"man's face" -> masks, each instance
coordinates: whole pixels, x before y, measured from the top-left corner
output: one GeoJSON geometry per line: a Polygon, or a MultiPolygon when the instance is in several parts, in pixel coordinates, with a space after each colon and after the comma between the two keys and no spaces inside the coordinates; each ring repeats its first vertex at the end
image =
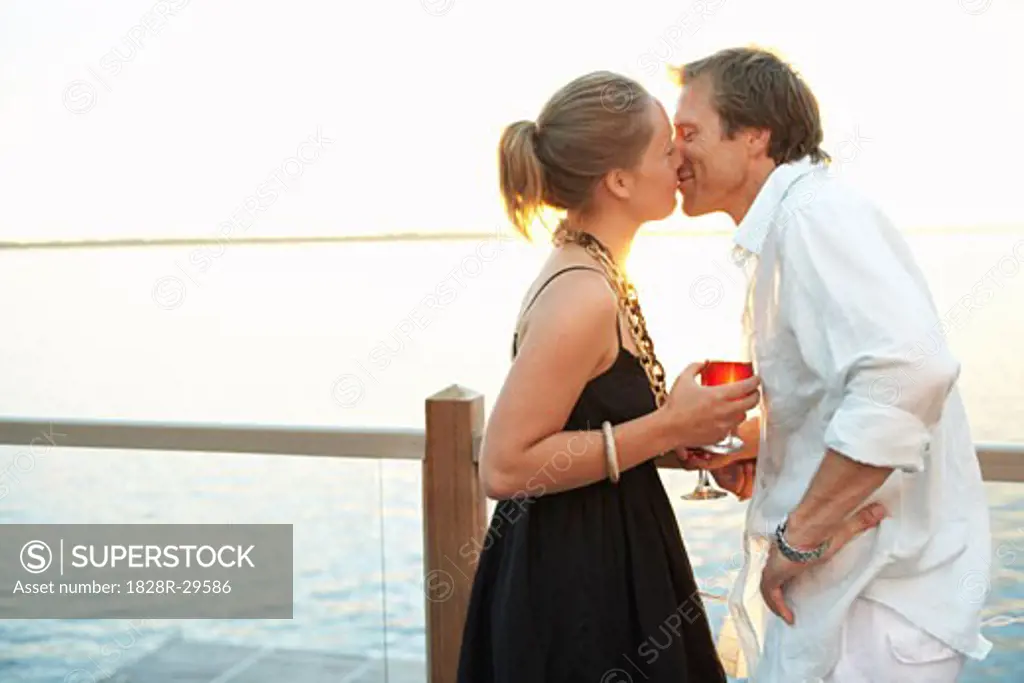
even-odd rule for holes
{"type": "Polygon", "coordinates": [[[718,211],[726,211],[736,203],[750,169],[751,162],[746,145],[739,136],[729,139],[724,137],[720,118],[713,104],[713,89],[709,79],[699,78],[683,87],[674,117],[675,141],[680,153],[682,163],[679,174],[680,181],[679,190],[683,196],[682,211],[689,216],[696,216],[718,211]]]}

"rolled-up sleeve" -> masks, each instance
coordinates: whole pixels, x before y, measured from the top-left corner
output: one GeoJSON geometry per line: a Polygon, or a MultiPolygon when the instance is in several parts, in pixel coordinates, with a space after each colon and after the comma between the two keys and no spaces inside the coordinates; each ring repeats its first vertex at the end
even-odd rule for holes
{"type": "Polygon", "coordinates": [[[941,320],[933,304],[926,283],[903,240],[880,212],[864,201],[816,201],[789,215],[780,237],[781,310],[807,364],[841,398],[837,409],[829,418],[824,438],[826,447],[865,464],[916,472],[927,466],[930,434],[959,375],[960,366],[948,349],[941,320]]]}

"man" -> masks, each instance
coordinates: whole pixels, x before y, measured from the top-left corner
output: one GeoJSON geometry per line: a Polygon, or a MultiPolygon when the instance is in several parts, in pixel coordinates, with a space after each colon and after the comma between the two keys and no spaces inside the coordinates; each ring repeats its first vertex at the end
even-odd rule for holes
{"type": "Polygon", "coordinates": [[[761,432],[754,491],[747,514],[744,564],[729,602],[752,683],[954,682],[966,658],[984,659],[991,646],[980,633],[980,615],[989,579],[990,537],[987,502],[965,412],[956,385],[960,367],[947,348],[927,285],[901,235],[876,206],[844,185],[830,167],[815,97],[799,76],[773,54],[755,49],[728,49],[680,68],[681,91],[674,122],[683,164],[679,179],[685,214],[695,216],[723,210],[736,222],[736,258],[752,279],[744,318],[763,391],[761,432]],[[889,513],[882,522],[831,554],[827,544],[846,517],[876,501],[889,513]]]}

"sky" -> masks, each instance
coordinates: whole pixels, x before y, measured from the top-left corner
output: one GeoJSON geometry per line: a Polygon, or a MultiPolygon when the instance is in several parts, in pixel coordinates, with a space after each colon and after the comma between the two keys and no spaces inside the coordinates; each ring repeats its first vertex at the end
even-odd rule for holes
{"type": "MultiPolygon", "coordinates": [[[[216,237],[230,230],[251,235],[356,235],[401,232],[491,232],[505,225],[497,192],[496,145],[504,125],[521,118],[534,118],[555,89],[588,70],[609,69],[637,78],[671,109],[676,94],[665,68],[727,46],[753,44],[777,50],[799,70],[818,96],[826,131],[825,147],[841,160],[843,177],[870,193],[903,229],[1024,225],[1018,201],[1024,100],[1018,74],[1024,63],[1024,3],[1019,0],[928,0],[835,2],[731,0],[606,2],[404,0],[376,3],[109,0],[103,3],[7,1],[0,8],[0,178],[5,208],[0,224],[0,240],[102,239],[128,237],[216,237]]],[[[698,220],[676,216],[652,227],[679,230],[727,227],[721,215],[698,220]]]]}

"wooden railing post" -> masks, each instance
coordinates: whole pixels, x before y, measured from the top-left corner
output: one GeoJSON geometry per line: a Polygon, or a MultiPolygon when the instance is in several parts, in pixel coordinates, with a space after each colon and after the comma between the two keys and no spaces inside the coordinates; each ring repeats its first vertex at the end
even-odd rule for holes
{"type": "Polygon", "coordinates": [[[476,563],[487,523],[486,499],[479,485],[476,462],[484,424],[484,397],[479,393],[454,385],[426,399],[426,442],[423,466],[424,580],[428,683],[449,683],[455,680],[463,629],[476,563]]]}

